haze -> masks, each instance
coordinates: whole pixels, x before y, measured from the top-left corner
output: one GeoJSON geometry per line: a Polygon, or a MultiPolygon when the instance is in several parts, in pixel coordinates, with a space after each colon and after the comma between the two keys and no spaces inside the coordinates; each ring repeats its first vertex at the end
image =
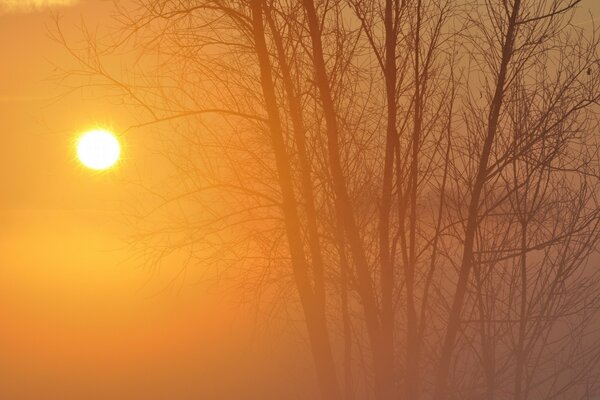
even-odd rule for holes
{"type": "MultiPolygon", "coordinates": [[[[230,225],[222,232],[210,232],[193,257],[213,256],[222,238],[235,237],[234,246],[243,247],[250,261],[212,270],[190,267],[187,248],[162,257],[158,264],[154,253],[163,249],[143,235],[166,220],[182,223],[189,216],[213,216],[243,198],[206,194],[207,205],[186,203],[140,221],[139,215],[159,207],[175,176],[186,175],[176,182],[192,192],[195,180],[173,165],[169,156],[200,145],[189,138],[197,131],[181,124],[144,126],[148,118],[131,110],[132,99],[121,97],[111,88],[64,79],[63,71],[80,68],[64,46],[48,37],[54,32],[53,15],[60,14],[60,25],[75,48],[82,45],[81,21],[102,41],[116,40],[108,34],[117,26],[113,2],[100,0],[0,1],[0,325],[0,399],[15,400],[288,399],[312,399],[329,390],[318,378],[291,269],[280,272],[281,244],[286,243],[270,210],[261,215],[248,213],[267,234],[248,245],[230,225]],[[122,137],[122,158],[115,168],[100,172],[90,170],[78,163],[75,146],[79,134],[98,127],[119,131],[140,124],[122,137]],[[259,271],[242,281],[231,278],[268,256],[265,269],[278,271],[268,276],[259,271]],[[276,289],[255,292],[255,282],[276,282],[276,289]],[[186,133],[181,137],[169,134],[177,128],[186,133]],[[280,300],[292,298],[291,305],[280,300]]],[[[357,398],[386,398],[386,393],[377,393],[376,374],[370,364],[367,328],[359,325],[351,365],[354,369],[357,398]]],[[[334,191],[317,185],[323,192],[316,199],[329,219],[318,219],[326,262],[333,258],[338,231],[326,225],[337,217],[326,197],[334,191]]],[[[376,243],[376,229],[369,227],[371,207],[381,201],[370,198],[367,184],[350,193],[357,209],[370,211],[356,218],[366,243],[376,243]]],[[[153,60],[136,59],[133,51],[107,55],[107,65],[115,72],[129,72],[130,65],[143,66],[153,60]]],[[[587,30],[600,15],[600,2],[584,0],[575,16],[576,24],[587,30]]],[[[217,139],[221,128],[244,133],[256,128],[237,125],[239,115],[225,123],[212,116],[203,121],[217,139]]],[[[361,150],[343,156],[369,164],[371,155],[381,156],[368,139],[363,143],[348,141],[361,150]]],[[[334,103],[372,115],[384,112],[385,96],[379,104],[357,105],[343,95],[334,103]]],[[[260,171],[245,167],[274,163],[270,155],[237,159],[244,178],[260,171]]],[[[238,87],[225,94],[216,83],[214,97],[244,107],[253,102],[251,97],[236,98],[238,87]]],[[[246,189],[243,196],[277,186],[276,172],[246,189]]],[[[223,152],[222,163],[213,159],[200,161],[214,175],[227,169],[230,153],[223,152]]],[[[332,339],[338,378],[343,382],[343,340],[332,339]]],[[[309,151],[325,160],[326,139],[308,135],[309,151]]],[[[206,89],[211,70],[198,79],[203,66],[181,75],[206,89]]],[[[384,175],[367,169],[344,171],[352,178],[384,175]]],[[[358,118],[347,121],[356,130],[380,124],[358,118]]],[[[351,314],[363,311],[363,301],[350,299],[351,314]]],[[[326,124],[321,115],[307,122],[308,130],[326,124]]],[[[309,108],[321,101],[314,91],[302,105],[309,108]]],[[[243,144],[262,149],[268,141],[259,139],[243,144]]],[[[335,270],[328,277],[336,288],[342,272],[335,270]]],[[[326,315],[339,323],[337,302],[326,315]]],[[[237,135],[223,136],[235,153],[237,135]]],[[[286,93],[277,74],[277,101],[286,93]]],[[[377,250],[366,251],[368,263],[380,256],[377,250]]],[[[319,177],[323,186],[330,178],[325,166],[319,177]]],[[[268,107],[251,124],[265,123],[268,107]]],[[[425,204],[436,190],[419,192],[425,204]]],[[[484,378],[469,386],[464,378],[465,387],[484,387],[484,378]]],[[[361,77],[340,67],[340,76],[361,77]]],[[[438,210],[427,203],[426,219],[438,210]]],[[[159,53],[160,46],[150,42],[147,50],[159,53]]],[[[292,119],[284,117],[284,128],[291,131],[292,119]]],[[[229,182],[243,179],[227,170],[229,182]]],[[[185,102],[171,97],[173,110],[185,102]]],[[[168,240],[180,240],[175,226],[168,240]]],[[[334,325],[332,336],[341,335],[342,327],[334,325]]],[[[376,65],[375,56],[366,55],[369,65],[376,65]]],[[[132,4],[125,0],[116,3],[125,9],[132,4]]],[[[284,145],[291,147],[298,139],[286,139],[284,145]]],[[[475,395],[457,390],[465,399],[475,395]]],[[[298,245],[309,254],[310,244],[298,245]]],[[[301,181],[296,170],[289,177],[301,181]]],[[[358,263],[354,252],[348,259],[358,263]]],[[[299,72],[298,85],[305,85],[299,72]]],[[[445,247],[445,257],[454,250],[445,247]]],[[[149,69],[151,77],[161,73],[149,69]]],[[[350,82],[360,88],[367,84],[350,82]]]]}

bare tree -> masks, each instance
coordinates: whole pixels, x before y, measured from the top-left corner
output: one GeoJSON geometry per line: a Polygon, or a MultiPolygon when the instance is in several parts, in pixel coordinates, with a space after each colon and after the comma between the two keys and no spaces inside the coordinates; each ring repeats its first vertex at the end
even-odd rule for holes
{"type": "Polygon", "coordinates": [[[479,4],[458,1],[394,0],[273,1],[269,0],[135,0],[135,7],[119,11],[120,30],[105,47],[89,33],[80,49],[66,41],[57,23],[56,37],[80,64],[76,74],[66,71],[71,78],[87,78],[90,85],[110,84],[140,116],[140,122],[126,131],[154,126],[174,126],[180,139],[165,140],[165,155],[176,168],[175,192],[158,193],[159,203],[144,218],[166,213],[164,224],[148,223],[151,232],[135,239],[160,259],[176,249],[187,250],[192,263],[231,267],[243,265],[245,273],[231,278],[257,293],[268,290],[268,275],[295,287],[296,297],[282,290],[287,303],[300,304],[323,398],[432,399],[484,398],[491,399],[584,398],[596,390],[590,386],[600,355],[597,337],[598,274],[590,263],[599,239],[597,116],[600,76],[597,32],[578,29],[570,20],[579,0],[487,0],[479,4]],[[154,62],[140,62],[130,77],[112,74],[102,60],[128,46],[154,62]],[[223,201],[210,205],[209,193],[217,193],[223,201]],[[194,211],[203,206],[205,217],[199,222],[194,211]]]}

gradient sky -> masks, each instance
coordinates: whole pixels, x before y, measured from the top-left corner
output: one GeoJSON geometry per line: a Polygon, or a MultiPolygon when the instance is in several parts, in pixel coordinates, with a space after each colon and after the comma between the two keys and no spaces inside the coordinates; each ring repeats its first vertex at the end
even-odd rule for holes
{"type": "Polygon", "coordinates": [[[156,168],[156,155],[141,131],[125,139],[122,164],[108,173],[95,173],[83,167],[75,160],[74,141],[81,131],[99,125],[121,130],[132,120],[107,98],[82,92],[60,96],[69,89],[55,79],[55,64],[66,68],[74,64],[61,46],[48,39],[52,23],[48,3],[60,3],[52,8],[60,13],[67,37],[77,38],[77,28],[83,18],[91,29],[110,27],[111,2],[99,0],[59,1],[0,0],[0,194],[0,398],[8,400],[131,399],[172,399],[307,398],[313,390],[313,379],[303,352],[294,354],[293,337],[282,327],[264,330],[260,336],[253,335],[251,318],[244,318],[236,306],[238,301],[212,287],[193,285],[180,291],[163,291],[175,272],[168,266],[153,274],[124,246],[130,232],[123,215],[140,193],[127,182],[156,168]],[[306,393],[297,393],[297,387],[306,387],[306,393]]]}
{"type": "MultiPolygon", "coordinates": [[[[309,362],[301,362],[308,352],[290,342],[294,337],[283,326],[265,330],[259,340],[253,335],[251,320],[236,312],[235,301],[206,286],[195,286],[177,293],[160,291],[173,274],[169,269],[153,275],[123,245],[129,232],[122,213],[138,193],[127,182],[156,167],[155,154],[140,133],[126,137],[123,163],[112,172],[97,174],[85,169],[75,160],[74,141],[80,131],[99,125],[123,130],[132,120],[107,98],[79,92],[62,97],[67,88],[54,78],[56,65],[73,65],[62,47],[49,39],[48,30],[52,23],[48,5],[61,14],[67,37],[75,37],[82,17],[91,28],[110,26],[111,1],[95,0],[0,0],[0,251],[0,398],[9,400],[54,399],[168,399],[309,398],[314,388],[309,362]],[[297,393],[297,387],[307,388],[305,393],[297,393]]],[[[590,15],[600,16],[600,1],[584,0],[584,11],[576,19],[589,24],[590,15]]]]}

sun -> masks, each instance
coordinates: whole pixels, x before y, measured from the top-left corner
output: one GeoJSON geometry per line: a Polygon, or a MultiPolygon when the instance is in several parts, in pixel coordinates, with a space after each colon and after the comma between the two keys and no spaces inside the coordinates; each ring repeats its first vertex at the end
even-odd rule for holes
{"type": "Polygon", "coordinates": [[[77,146],[77,154],[80,161],[87,167],[96,170],[104,170],[109,168],[116,164],[120,157],[121,150],[119,142],[115,135],[109,131],[102,129],[95,129],[85,133],[78,139],[77,146]]]}

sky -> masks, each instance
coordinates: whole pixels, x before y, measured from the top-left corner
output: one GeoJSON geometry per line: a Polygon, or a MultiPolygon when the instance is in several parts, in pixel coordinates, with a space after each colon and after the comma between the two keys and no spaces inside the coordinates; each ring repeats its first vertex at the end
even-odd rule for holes
{"type": "Polygon", "coordinates": [[[98,126],[121,130],[133,121],[111,98],[78,92],[65,95],[69,88],[56,78],[57,68],[74,65],[62,47],[48,38],[52,27],[51,12],[58,12],[67,37],[76,39],[82,19],[91,28],[106,29],[111,23],[112,2],[97,0],[0,0],[0,398],[8,400],[133,399],[170,399],[307,398],[314,386],[309,363],[298,362],[306,357],[297,338],[281,327],[264,330],[257,336],[250,315],[239,311],[239,300],[210,285],[196,285],[193,276],[182,290],[166,290],[174,274],[169,264],[158,272],[149,270],[126,244],[132,232],[126,217],[127,204],[141,195],[138,188],[129,184],[137,175],[153,176],[157,155],[141,132],[123,139],[123,159],[116,169],[98,174],[83,167],[75,158],[75,140],[83,131],[98,126]]]}
{"type": "MultiPolygon", "coordinates": [[[[157,164],[156,153],[141,132],[124,138],[123,160],[118,167],[106,173],[93,173],[79,165],[75,157],[75,140],[82,131],[99,125],[122,131],[133,120],[111,98],[79,92],[64,95],[68,90],[56,76],[56,66],[68,66],[73,63],[62,47],[48,37],[52,27],[51,10],[59,12],[67,37],[76,37],[80,21],[100,30],[111,25],[112,2],[99,0],[0,0],[0,398],[9,400],[132,399],[168,399],[309,398],[314,389],[309,362],[300,362],[307,355],[297,337],[281,326],[268,329],[256,338],[251,318],[238,310],[236,300],[210,286],[195,285],[178,291],[163,290],[172,277],[172,269],[153,273],[125,245],[131,232],[123,212],[125,205],[141,194],[129,182],[141,174],[151,176],[157,164]]],[[[584,11],[577,18],[582,23],[589,23],[590,16],[600,16],[600,1],[584,0],[584,11]]]]}

